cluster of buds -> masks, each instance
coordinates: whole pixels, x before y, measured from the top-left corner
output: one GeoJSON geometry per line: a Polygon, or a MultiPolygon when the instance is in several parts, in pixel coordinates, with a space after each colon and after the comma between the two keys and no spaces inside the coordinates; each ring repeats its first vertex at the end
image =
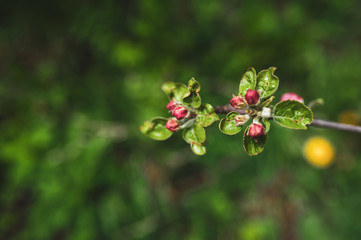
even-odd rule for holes
{"type": "MultiPolygon", "coordinates": [[[[253,108],[249,109],[250,106],[254,106],[259,104],[260,102],[260,96],[258,91],[250,89],[248,89],[244,97],[240,95],[238,96],[233,96],[231,100],[230,99],[230,103],[234,108],[239,109],[247,109],[246,113],[250,113],[253,112],[253,108]]],[[[263,125],[258,122],[258,120],[254,119],[252,124],[250,126],[247,135],[248,135],[253,138],[257,138],[265,134],[264,130],[263,129],[263,125]]],[[[234,121],[235,119],[236,125],[237,126],[242,126],[250,119],[250,115],[248,114],[242,114],[235,116],[234,121]]],[[[270,118],[271,116],[271,109],[269,108],[263,108],[260,116],[263,117],[270,118]]]]}
{"type": "Polygon", "coordinates": [[[244,109],[248,107],[249,106],[257,105],[259,103],[260,97],[259,93],[255,90],[248,89],[244,97],[240,95],[238,96],[232,96],[234,97],[230,100],[230,104],[235,108],[240,109],[244,109]]]}
{"type": "Polygon", "coordinates": [[[187,118],[189,115],[190,114],[188,108],[181,104],[175,101],[171,101],[167,104],[166,108],[172,113],[173,118],[169,118],[166,124],[166,128],[174,132],[178,130],[180,126],[178,119],[179,120],[181,120],[187,118]]]}
{"type": "MultiPolygon", "coordinates": [[[[230,100],[230,104],[235,108],[240,109],[247,109],[245,112],[250,113],[254,111],[254,109],[249,109],[248,106],[258,105],[260,100],[259,98],[259,94],[257,91],[248,89],[244,98],[241,96],[235,96],[230,100]]],[[[258,118],[266,118],[268,119],[272,117],[272,113],[271,108],[263,107],[258,113],[256,118],[253,119],[253,123],[250,126],[248,130],[247,135],[253,138],[257,138],[265,134],[263,125],[258,121],[258,118]]],[[[286,93],[281,96],[281,101],[289,100],[293,100],[298,101],[302,103],[304,102],[303,98],[295,93],[289,92],[291,93],[286,93]]],[[[245,124],[249,120],[250,116],[246,114],[244,115],[238,115],[234,117],[237,126],[241,126],[245,124]]]]}
{"type": "Polygon", "coordinates": [[[178,121],[179,120],[186,118],[189,114],[189,112],[187,108],[181,104],[174,101],[172,101],[168,103],[166,107],[178,121]]]}

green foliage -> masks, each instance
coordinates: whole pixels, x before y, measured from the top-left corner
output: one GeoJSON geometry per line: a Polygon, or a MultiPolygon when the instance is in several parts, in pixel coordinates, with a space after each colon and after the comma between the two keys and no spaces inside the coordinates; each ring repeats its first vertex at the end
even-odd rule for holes
{"type": "Polygon", "coordinates": [[[198,93],[200,91],[201,87],[199,83],[193,78],[191,78],[188,82],[188,88],[190,92],[193,92],[198,93]]]}
{"type": "Polygon", "coordinates": [[[206,152],[205,147],[202,146],[202,144],[206,139],[205,129],[198,124],[194,124],[193,126],[185,129],[182,134],[183,138],[186,142],[190,144],[192,151],[197,155],[204,155],[206,152]]]}
{"type": "Polygon", "coordinates": [[[274,113],[273,120],[281,126],[293,129],[307,129],[307,125],[311,124],[313,119],[313,114],[311,110],[302,103],[301,103],[297,101],[286,100],[277,104],[275,107],[274,113]]]}
{"type": "Polygon", "coordinates": [[[271,102],[275,99],[275,96],[272,96],[262,102],[260,105],[261,107],[265,107],[269,106],[271,102]]]}
{"type": "Polygon", "coordinates": [[[215,113],[214,108],[209,104],[202,104],[197,110],[197,114],[196,119],[197,123],[203,127],[207,127],[211,125],[214,122],[219,120],[219,116],[215,113]]]}
{"type": "Polygon", "coordinates": [[[276,70],[275,66],[270,68],[266,70],[262,70],[258,75],[257,78],[257,82],[256,89],[260,94],[260,98],[262,99],[266,99],[269,97],[274,94],[277,89],[279,84],[279,80],[277,76],[274,75],[274,71],[276,70]]]}
{"type": "MultiPolygon", "coordinates": [[[[258,104],[246,105],[244,108],[246,116],[253,119],[253,123],[259,124],[259,119],[263,123],[259,134],[253,133],[257,135],[250,134],[249,129],[251,127],[247,127],[243,135],[243,145],[248,155],[252,156],[257,155],[263,151],[267,140],[267,135],[270,129],[270,119],[274,120],[275,122],[284,127],[296,129],[306,129],[306,126],[312,123],[313,117],[312,111],[303,104],[296,101],[284,101],[279,103],[275,106],[269,106],[275,97],[271,95],[277,91],[279,83],[278,77],[274,75],[275,67],[260,71],[256,78],[256,72],[254,68],[250,67],[242,77],[239,86],[239,95],[244,97],[249,89],[253,90],[256,89],[260,96],[259,98],[258,104]]],[[[231,112],[227,114],[226,118],[221,119],[219,126],[221,132],[228,135],[233,135],[241,131],[242,127],[246,122],[242,122],[242,124],[237,124],[236,117],[240,114],[237,112],[231,112]]]]}
{"type": "MultiPolygon", "coordinates": [[[[161,88],[162,88],[163,92],[167,95],[170,100],[174,100],[178,102],[183,103],[183,100],[184,96],[189,94],[189,92],[186,86],[185,85],[180,83],[167,82],[163,84],[161,88]]],[[[192,102],[192,98],[191,100],[190,104],[192,102]]]]}
{"type": "Polygon", "coordinates": [[[206,152],[206,148],[204,146],[203,147],[201,143],[195,142],[191,142],[190,146],[193,152],[197,155],[204,155],[206,152]]]}
{"type": "Polygon", "coordinates": [[[203,155],[206,153],[206,149],[202,144],[206,139],[204,127],[207,127],[219,119],[218,115],[215,112],[213,107],[209,104],[201,104],[201,99],[198,93],[201,88],[200,84],[192,77],[188,82],[188,87],[179,83],[168,82],[163,84],[162,87],[163,92],[167,95],[170,101],[174,101],[188,111],[188,115],[183,119],[178,119],[178,122],[174,117],[173,121],[177,121],[179,127],[175,130],[172,129],[168,130],[166,126],[168,119],[164,118],[155,118],[152,122],[146,121],[141,127],[141,132],[155,140],[164,140],[168,138],[172,135],[172,131],[176,131],[184,129],[182,134],[183,138],[190,146],[192,151],[197,155],[203,155]]]}
{"type": "Polygon", "coordinates": [[[204,142],[206,139],[205,129],[198,124],[194,124],[192,127],[187,128],[184,130],[182,135],[185,141],[190,144],[193,142],[200,143],[200,144],[204,142]]]}
{"type": "Polygon", "coordinates": [[[240,82],[239,89],[239,94],[237,95],[245,96],[246,93],[248,89],[250,89],[254,90],[256,86],[257,82],[257,76],[256,72],[254,68],[250,67],[243,75],[240,82]]]}
{"type": "Polygon", "coordinates": [[[246,127],[248,128],[244,131],[243,138],[243,144],[244,148],[248,155],[253,156],[257,155],[263,151],[264,149],[264,145],[266,144],[267,140],[267,134],[265,134],[259,137],[255,138],[250,137],[248,133],[249,127],[246,127]]]}
{"type": "Polygon", "coordinates": [[[237,112],[231,112],[227,114],[226,118],[221,119],[221,120],[219,124],[219,128],[221,132],[228,135],[232,135],[236,134],[242,130],[242,126],[236,126],[235,116],[239,115],[239,113],[237,112]]]}
{"type": "Polygon", "coordinates": [[[262,118],[262,122],[265,127],[264,132],[265,130],[266,135],[268,133],[270,129],[270,124],[271,126],[270,121],[270,120],[266,118],[262,118]]]}
{"type": "Polygon", "coordinates": [[[198,93],[200,91],[201,87],[199,83],[193,78],[191,78],[188,83],[188,92],[183,95],[183,102],[188,105],[193,107],[194,108],[199,108],[201,105],[201,99],[198,93]]]}
{"type": "MultiPolygon", "coordinates": [[[[257,155],[263,151],[267,139],[267,135],[270,129],[270,118],[283,127],[298,129],[307,129],[307,125],[311,124],[313,119],[313,114],[311,110],[302,103],[295,101],[288,100],[279,103],[275,106],[269,106],[274,99],[273,95],[279,86],[279,78],[273,74],[276,68],[272,67],[266,70],[259,71],[258,77],[254,68],[250,67],[242,76],[239,87],[239,94],[247,99],[247,91],[255,88],[260,96],[257,104],[250,103],[244,105],[245,114],[241,114],[237,112],[229,112],[225,118],[221,119],[219,126],[219,130],[223,133],[229,135],[234,135],[241,131],[244,124],[251,118],[253,122],[250,126],[254,124],[259,124],[259,119],[263,123],[257,128],[252,128],[256,131],[251,133],[248,126],[243,135],[243,145],[248,155],[252,156],[257,155]]],[[[201,105],[201,99],[198,93],[201,88],[200,84],[192,77],[188,83],[188,89],[182,84],[168,82],[163,84],[162,89],[171,101],[176,101],[190,107],[188,116],[184,119],[178,122],[180,129],[184,129],[183,134],[184,140],[191,145],[193,152],[198,155],[204,155],[206,151],[202,144],[205,140],[205,133],[203,127],[209,126],[219,118],[210,104],[205,104],[201,105]]],[[[165,127],[168,119],[158,118],[150,122],[145,122],[141,127],[141,131],[148,136],[156,140],[165,140],[173,134],[165,127]]]]}
{"type": "Polygon", "coordinates": [[[140,128],[141,132],[148,136],[149,137],[155,140],[165,140],[169,138],[172,134],[172,132],[166,128],[165,127],[166,123],[168,119],[166,118],[154,118],[153,120],[144,122],[144,123],[140,128]]]}

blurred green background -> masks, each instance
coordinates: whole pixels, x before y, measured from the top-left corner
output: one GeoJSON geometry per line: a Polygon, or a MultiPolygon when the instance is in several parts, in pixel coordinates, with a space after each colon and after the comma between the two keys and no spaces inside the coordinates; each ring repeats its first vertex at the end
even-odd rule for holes
{"type": "Polygon", "coordinates": [[[186,82],[193,76],[202,84],[201,98],[215,106],[227,104],[232,93],[237,93],[240,77],[250,65],[258,71],[273,66],[277,67],[276,75],[281,79],[277,99],[285,92],[293,91],[304,97],[306,103],[321,96],[326,104],[315,109],[315,117],[336,121],[345,110],[361,115],[360,93],[361,85],[361,1],[349,0],[276,1],[196,0],[170,1],[166,0],[100,1],[92,0],[70,1],[36,1],[3,1],[0,11],[0,239],[69,239],[73,240],[106,239],[183,239],[187,240],[210,239],[232,240],[313,239],[318,240],[361,239],[360,217],[361,195],[361,135],[309,127],[308,131],[293,131],[273,125],[265,151],[257,157],[248,157],[243,149],[241,135],[227,136],[220,133],[216,123],[207,129],[207,154],[201,157],[195,156],[179,134],[164,142],[153,141],[140,133],[139,125],[156,116],[167,116],[167,98],[159,88],[164,81],[186,82]],[[335,163],[328,168],[319,170],[307,163],[302,152],[305,141],[312,136],[320,136],[332,142],[335,152],[335,163]]]}

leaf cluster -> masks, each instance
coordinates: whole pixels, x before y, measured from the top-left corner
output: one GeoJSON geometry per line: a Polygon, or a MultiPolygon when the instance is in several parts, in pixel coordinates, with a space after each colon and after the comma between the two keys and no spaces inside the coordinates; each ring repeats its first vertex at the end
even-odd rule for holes
{"type": "MultiPolygon", "coordinates": [[[[243,138],[243,146],[248,155],[252,156],[257,155],[263,151],[268,138],[268,134],[271,127],[270,121],[273,121],[283,127],[294,129],[307,129],[307,125],[311,124],[313,120],[313,113],[309,108],[299,101],[289,100],[279,102],[275,105],[271,105],[279,85],[279,78],[274,73],[277,68],[273,67],[260,71],[257,75],[255,68],[250,67],[241,78],[238,91],[238,96],[244,98],[249,90],[257,91],[259,95],[259,100],[257,104],[249,105],[247,103],[243,109],[244,113],[240,113],[239,109],[235,109],[227,114],[226,117],[221,119],[219,123],[219,128],[222,133],[229,135],[234,135],[240,132],[244,129],[243,138]],[[252,124],[262,124],[262,130],[261,134],[254,136],[249,134],[252,124]],[[240,123],[236,120],[240,117],[246,119],[244,122],[240,123]],[[246,126],[249,122],[250,125],[246,126]]],[[[170,101],[174,101],[186,107],[190,113],[189,117],[179,121],[179,130],[183,130],[182,137],[190,146],[193,152],[198,155],[202,155],[206,153],[206,149],[203,145],[206,139],[205,127],[209,126],[214,122],[220,119],[211,105],[207,103],[202,104],[200,95],[201,85],[192,77],[188,82],[187,86],[181,83],[167,82],[162,85],[162,90],[166,94],[170,101]]],[[[158,117],[146,122],[139,128],[142,132],[151,138],[157,140],[166,140],[174,133],[167,129],[166,125],[168,118],[158,117]]]]}
{"type": "MultiPolygon", "coordinates": [[[[312,122],[313,116],[312,111],[301,102],[289,100],[280,102],[274,106],[270,105],[274,98],[273,94],[276,92],[279,85],[279,81],[278,77],[274,75],[276,68],[272,66],[268,69],[260,71],[257,76],[255,69],[250,67],[243,75],[240,81],[239,88],[239,96],[245,96],[248,90],[256,90],[260,96],[260,100],[258,104],[254,106],[249,106],[244,110],[250,117],[249,123],[252,118],[254,122],[258,122],[263,125],[264,133],[262,136],[255,138],[249,137],[249,125],[245,130],[243,136],[243,146],[248,155],[256,155],[262,152],[267,141],[270,128],[270,120],[272,120],[283,127],[295,129],[306,129],[306,126],[312,122]],[[262,110],[268,106],[272,113],[270,116],[264,117],[262,114],[262,110]]],[[[219,126],[220,131],[228,135],[233,135],[238,133],[242,130],[244,125],[237,125],[235,117],[241,114],[236,111],[232,111],[227,114],[226,118],[221,119],[219,126]]]]}
{"type": "MultiPolygon", "coordinates": [[[[201,89],[201,85],[192,77],[188,82],[188,86],[180,83],[168,82],[164,83],[161,88],[170,101],[174,101],[186,107],[190,111],[189,117],[179,121],[180,126],[179,130],[183,130],[182,135],[183,139],[189,144],[193,152],[198,155],[203,155],[206,153],[206,149],[203,145],[206,139],[205,127],[209,126],[215,121],[220,120],[214,109],[209,103],[202,104],[199,92],[201,89]]],[[[155,140],[165,140],[172,136],[173,132],[166,128],[167,118],[158,117],[146,122],[140,127],[141,132],[145,134],[149,137],[155,140]]]]}

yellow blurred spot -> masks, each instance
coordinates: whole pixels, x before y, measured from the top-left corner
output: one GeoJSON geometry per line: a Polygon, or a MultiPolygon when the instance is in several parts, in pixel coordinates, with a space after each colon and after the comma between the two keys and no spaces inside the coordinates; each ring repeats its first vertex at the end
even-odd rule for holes
{"type": "Polygon", "coordinates": [[[342,123],[353,125],[358,125],[360,121],[360,119],[359,115],[352,111],[343,111],[339,116],[339,122],[342,123]]]}
{"type": "Polygon", "coordinates": [[[315,167],[320,168],[325,168],[327,167],[333,162],[334,158],[334,149],[332,145],[331,145],[329,141],[321,137],[314,137],[312,138],[311,138],[305,143],[304,148],[304,154],[308,162],[315,167]]]}

